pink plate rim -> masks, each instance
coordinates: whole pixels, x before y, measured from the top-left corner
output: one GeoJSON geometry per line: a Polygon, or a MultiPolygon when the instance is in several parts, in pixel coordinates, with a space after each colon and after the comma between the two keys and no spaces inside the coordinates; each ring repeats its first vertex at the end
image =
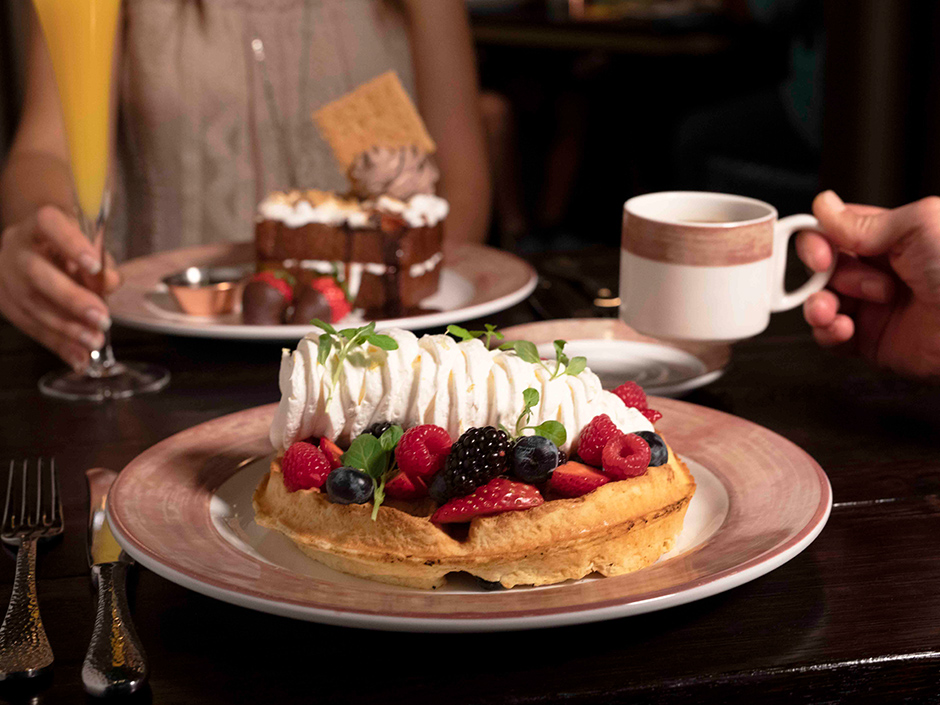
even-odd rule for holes
{"type": "Polygon", "coordinates": [[[729,495],[729,510],[723,524],[703,545],[633,574],[532,590],[513,590],[475,594],[413,590],[364,581],[362,587],[297,574],[254,557],[230,544],[218,531],[208,509],[215,490],[250,460],[271,454],[267,432],[276,404],[261,406],[214,419],[181,432],[153,446],[132,461],[113,484],[107,505],[115,537],[130,555],[161,576],[204,594],[262,611],[319,622],[371,628],[417,631],[489,631],[554,626],[627,616],[681,604],[715,594],[757,578],[793,558],[815,539],[827,521],[832,503],[831,487],[822,468],[798,446],[765,428],[735,416],[682,401],[651,397],[651,405],[665,414],[657,426],[677,452],[701,464],[717,477],[729,495]]]}

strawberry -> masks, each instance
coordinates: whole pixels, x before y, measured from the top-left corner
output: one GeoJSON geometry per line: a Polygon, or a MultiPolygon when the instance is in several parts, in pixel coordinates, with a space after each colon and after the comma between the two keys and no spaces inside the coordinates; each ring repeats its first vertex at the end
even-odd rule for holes
{"type": "Polygon", "coordinates": [[[321,437],[319,444],[319,448],[329,462],[332,470],[342,466],[341,457],[342,459],[343,452],[334,442],[325,437],[321,437]]]}
{"type": "Polygon", "coordinates": [[[290,493],[302,489],[321,488],[332,468],[330,462],[320,449],[313,445],[304,441],[299,441],[292,444],[287,450],[281,461],[281,466],[284,483],[290,493]]]}
{"type": "Polygon", "coordinates": [[[425,424],[408,429],[403,435],[395,449],[396,460],[403,473],[414,479],[428,480],[442,468],[453,444],[446,430],[438,426],[430,424],[425,424]]]}
{"type": "Polygon", "coordinates": [[[262,283],[277,290],[288,304],[292,303],[293,299],[293,288],[290,281],[291,277],[285,273],[272,270],[265,270],[256,273],[249,279],[249,283],[262,283]]]}
{"type": "Polygon", "coordinates": [[[455,498],[438,508],[430,520],[437,524],[467,522],[475,517],[491,515],[509,511],[515,511],[527,509],[543,504],[544,500],[539,491],[534,486],[501,477],[497,477],[467,495],[455,498]]]}
{"type": "Polygon", "coordinates": [[[427,487],[421,478],[412,479],[403,472],[401,472],[386,482],[385,487],[385,492],[388,497],[396,499],[408,500],[417,499],[427,496],[428,492],[427,487]]]}
{"type": "Polygon", "coordinates": [[[662,414],[655,410],[648,408],[648,401],[645,393],[641,386],[632,381],[628,381],[615,389],[613,393],[621,399],[627,407],[635,408],[639,411],[652,423],[662,418],[662,414]]]}
{"type": "Polygon", "coordinates": [[[600,468],[602,464],[602,454],[606,445],[614,436],[623,435],[607,414],[602,414],[593,418],[582,431],[578,443],[578,454],[585,463],[600,468]]]}
{"type": "Polygon", "coordinates": [[[618,437],[612,438],[604,448],[602,461],[604,473],[613,480],[621,480],[631,477],[642,475],[648,470],[651,454],[650,448],[646,441],[636,434],[622,434],[618,437]]]}
{"type": "Polygon", "coordinates": [[[312,280],[308,285],[323,294],[330,308],[331,312],[329,323],[334,323],[340,320],[349,314],[352,309],[352,304],[346,297],[345,293],[336,280],[331,277],[322,277],[312,280]]]}
{"type": "Polygon", "coordinates": [[[549,488],[556,494],[562,497],[571,498],[584,495],[609,482],[610,478],[595,469],[581,463],[570,461],[556,468],[548,484],[549,488]]]}

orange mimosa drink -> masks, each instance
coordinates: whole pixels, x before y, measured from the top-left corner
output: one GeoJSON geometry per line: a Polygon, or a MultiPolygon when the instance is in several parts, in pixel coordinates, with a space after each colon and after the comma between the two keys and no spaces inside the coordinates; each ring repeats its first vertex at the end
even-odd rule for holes
{"type": "Polygon", "coordinates": [[[99,215],[108,171],[109,111],[113,53],[121,0],[34,0],[53,66],[68,140],[71,167],[79,204],[84,214],[92,221],[99,215]]]}

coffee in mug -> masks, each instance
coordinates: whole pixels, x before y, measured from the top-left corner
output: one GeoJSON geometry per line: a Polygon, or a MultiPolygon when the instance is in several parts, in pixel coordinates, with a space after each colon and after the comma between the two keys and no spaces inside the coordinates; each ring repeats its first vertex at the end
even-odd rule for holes
{"type": "Polygon", "coordinates": [[[771,313],[792,309],[825,286],[834,270],[813,274],[805,284],[792,292],[785,292],[784,285],[788,241],[793,234],[804,229],[820,230],[820,224],[812,215],[793,215],[778,221],[777,209],[765,202],[742,196],[702,192],[662,192],[633,197],[624,204],[620,277],[621,318],[639,332],[656,337],[681,340],[732,341],[756,335],[767,327],[771,313]]]}

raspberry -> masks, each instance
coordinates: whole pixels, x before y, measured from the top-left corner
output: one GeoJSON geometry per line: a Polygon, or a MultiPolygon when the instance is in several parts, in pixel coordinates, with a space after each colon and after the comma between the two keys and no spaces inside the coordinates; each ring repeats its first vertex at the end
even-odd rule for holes
{"type": "Polygon", "coordinates": [[[352,305],[347,299],[345,294],[342,289],[334,279],[330,277],[320,277],[309,282],[310,287],[322,293],[326,299],[331,311],[331,318],[330,323],[334,323],[340,320],[349,314],[352,309],[352,305]]]}
{"type": "Polygon", "coordinates": [[[614,424],[608,415],[602,414],[593,418],[582,431],[578,443],[578,454],[584,462],[595,467],[600,467],[602,463],[602,454],[605,447],[612,438],[623,434],[614,424]]]}
{"type": "Polygon", "coordinates": [[[662,414],[656,410],[650,409],[642,409],[641,412],[651,423],[655,423],[657,421],[662,418],[662,414]]]}
{"type": "Polygon", "coordinates": [[[632,381],[628,381],[616,388],[613,393],[622,400],[627,407],[635,408],[639,410],[643,410],[648,408],[648,404],[645,392],[640,385],[632,381]]]}
{"type": "Polygon", "coordinates": [[[613,480],[620,480],[645,474],[649,465],[651,454],[650,448],[646,441],[635,434],[622,434],[618,437],[614,437],[608,442],[603,451],[602,466],[603,472],[613,480]]]}
{"type": "Polygon", "coordinates": [[[443,467],[452,446],[452,442],[446,430],[436,425],[428,424],[409,428],[403,435],[395,449],[395,456],[399,467],[403,473],[413,480],[418,478],[428,480],[443,467]]]}
{"type": "Polygon", "coordinates": [[[293,300],[293,289],[291,284],[288,280],[289,275],[284,274],[271,270],[265,270],[255,274],[251,277],[250,282],[260,282],[272,287],[280,293],[289,305],[293,300]]]}
{"type": "Polygon", "coordinates": [[[290,446],[283,457],[281,463],[284,484],[290,492],[302,489],[320,488],[324,483],[328,474],[332,470],[330,462],[320,449],[309,443],[299,440],[290,446]]]}
{"type": "Polygon", "coordinates": [[[507,471],[509,458],[510,442],[506,433],[493,427],[469,428],[453,445],[445,463],[445,467],[441,471],[444,483],[444,497],[452,498],[470,494],[477,488],[486,484],[495,477],[507,471]]]}

